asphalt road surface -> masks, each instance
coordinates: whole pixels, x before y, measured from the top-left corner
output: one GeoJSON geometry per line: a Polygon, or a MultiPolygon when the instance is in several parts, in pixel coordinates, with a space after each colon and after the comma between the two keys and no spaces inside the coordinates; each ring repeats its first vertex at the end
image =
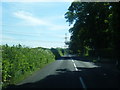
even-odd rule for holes
{"type": "Polygon", "coordinates": [[[119,77],[119,73],[115,70],[109,65],[106,66],[108,67],[101,66],[103,65],[93,63],[88,60],[83,60],[85,59],[74,57],[70,57],[71,56],[67,57],[62,57],[61,59],[57,60],[54,62],[48,65],[35,73],[31,76],[27,78],[20,83],[16,85],[11,86],[7,89],[12,88],[16,89],[19,88],[81,88],[85,90],[87,90],[89,88],[118,88],[120,87],[119,84],[120,79],[119,77]]]}

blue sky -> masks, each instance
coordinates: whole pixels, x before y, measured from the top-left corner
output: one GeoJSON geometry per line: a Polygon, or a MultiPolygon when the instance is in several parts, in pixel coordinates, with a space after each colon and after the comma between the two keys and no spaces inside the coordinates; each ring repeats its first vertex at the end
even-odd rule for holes
{"type": "MultiPolygon", "coordinates": [[[[64,14],[66,13],[69,6],[70,6],[71,2],[2,2],[2,44],[15,45],[19,44],[31,47],[44,47],[48,48],[55,47],[64,47],[65,35],[66,32],[67,34],[67,36],[70,37],[70,33],[68,31],[70,27],[65,18],[64,19],[64,14]]],[[[68,39],[69,41],[69,38],[68,39]]]]}

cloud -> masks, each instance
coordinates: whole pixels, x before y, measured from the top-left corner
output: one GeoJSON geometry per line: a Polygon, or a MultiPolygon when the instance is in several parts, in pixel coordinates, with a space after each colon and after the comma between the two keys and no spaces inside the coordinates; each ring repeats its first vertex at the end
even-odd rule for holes
{"type": "Polygon", "coordinates": [[[44,20],[37,18],[30,13],[29,12],[21,11],[17,11],[19,12],[14,12],[13,15],[16,16],[16,17],[21,19],[24,20],[25,23],[23,24],[35,26],[38,25],[47,25],[47,26],[51,24],[49,23],[44,21],[44,20]]]}
{"type": "Polygon", "coordinates": [[[34,40],[29,40],[25,39],[27,40],[23,39],[17,39],[14,37],[9,36],[5,35],[4,35],[2,39],[2,44],[4,44],[2,45],[7,44],[11,46],[14,45],[18,45],[19,44],[31,47],[42,47],[49,48],[54,47],[52,48],[60,47],[64,47],[64,42],[50,41],[34,40]]]}
{"type": "Polygon", "coordinates": [[[13,15],[18,18],[21,19],[22,19],[22,23],[20,23],[21,25],[36,26],[43,26],[49,30],[63,30],[67,29],[68,31],[69,27],[68,26],[56,24],[54,21],[62,18],[62,16],[54,17],[53,19],[53,16],[48,18],[49,17],[44,18],[40,19],[42,18],[38,18],[32,15],[32,13],[24,11],[16,11],[18,12],[14,12],[13,15]],[[50,18],[52,19],[49,19],[50,18]]]}
{"type": "Polygon", "coordinates": [[[68,26],[62,25],[54,25],[50,28],[48,29],[53,30],[68,30],[70,28],[68,26]]]}

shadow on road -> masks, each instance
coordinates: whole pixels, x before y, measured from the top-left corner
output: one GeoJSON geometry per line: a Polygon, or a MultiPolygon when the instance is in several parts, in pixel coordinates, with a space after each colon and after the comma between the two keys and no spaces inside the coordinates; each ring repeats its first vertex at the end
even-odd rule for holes
{"type": "Polygon", "coordinates": [[[92,61],[78,56],[70,57],[72,56],[63,56],[58,59],[56,60],[76,60],[81,61],[90,62],[92,61]]]}
{"type": "Polygon", "coordinates": [[[90,68],[77,67],[78,69],[78,71],[71,71],[65,68],[63,69],[57,69],[56,72],[57,74],[54,75],[50,75],[39,81],[32,83],[28,83],[20,85],[10,85],[6,90],[12,89],[13,90],[13,89],[26,88],[83,88],[83,85],[82,87],[81,82],[79,78],[82,77],[88,89],[89,88],[118,88],[119,86],[119,81],[120,79],[118,74],[112,73],[100,67],[90,68]]]}
{"type": "Polygon", "coordinates": [[[81,86],[78,78],[77,78],[79,75],[79,73],[74,71],[73,72],[68,70],[69,69],[60,69],[56,70],[57,74],[54,75],[50,75],[43,79],[39,81],[32,83],[28,83],[21,85],[11,85],[5,90],[8,90],[12,88],[12,89],[23,88],[82,88],[82,86],[81,86]]]}
{"type": "MultiPolygon", "coordinates": [[[[20,85],[12,85],[8,86],[5,90],[13,89],[26,88],[83,88],[82,84],[81,83],[80,77],[82,77],[83,80],[87,88],[118,88],[120,87],[119,82],[120,84],[120,73],[119,73],[112,71],[109,67],[109,69],[105,67],[104,67],[100,64],[94,64],[99,67],[82,67],[80,66],[76,68],[79,70],[75,71],[70,71],[70,70],[66,68],[58,69],[55,71],[56,73],[57,74],[49,75],[43,79],[39,81],[31,83],[28,83],[20,85]]],[[[58,60],[73,60],[71,59],[77,60],[84,61],[84,59],[83,59],[76,57],[62,57],[58,60]]],[[[85,60],[87,62],[91,62],[89,60],[85,60]]]]}

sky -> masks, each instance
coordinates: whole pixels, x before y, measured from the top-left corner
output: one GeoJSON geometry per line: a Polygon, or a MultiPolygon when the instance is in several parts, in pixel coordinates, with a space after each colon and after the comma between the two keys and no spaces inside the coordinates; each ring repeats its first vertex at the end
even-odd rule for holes
{"type": "Polygon", "coordinates": [[[0,10],[0,13],[2,13],[2,22],[0,22],[0,24],[2,27],[1,33],[2,39],[2,44],[7,44],[11,46],[13,45],[17,45],[19,44],[31,47],[37,47],[54,48],[59,47],[64,48],[65,44],[64,45],[65,39],[65,33],[67,33],[68,40],[68,42],[70,37],[69,28],[70,28],[69,24],[64,17],[64,15],[67,11],[70,5],[71,5],[71,1],[69,2],[2,2],[2,4],[0,4],[0,7],[2,7],[2,10],[0,10]]]}

